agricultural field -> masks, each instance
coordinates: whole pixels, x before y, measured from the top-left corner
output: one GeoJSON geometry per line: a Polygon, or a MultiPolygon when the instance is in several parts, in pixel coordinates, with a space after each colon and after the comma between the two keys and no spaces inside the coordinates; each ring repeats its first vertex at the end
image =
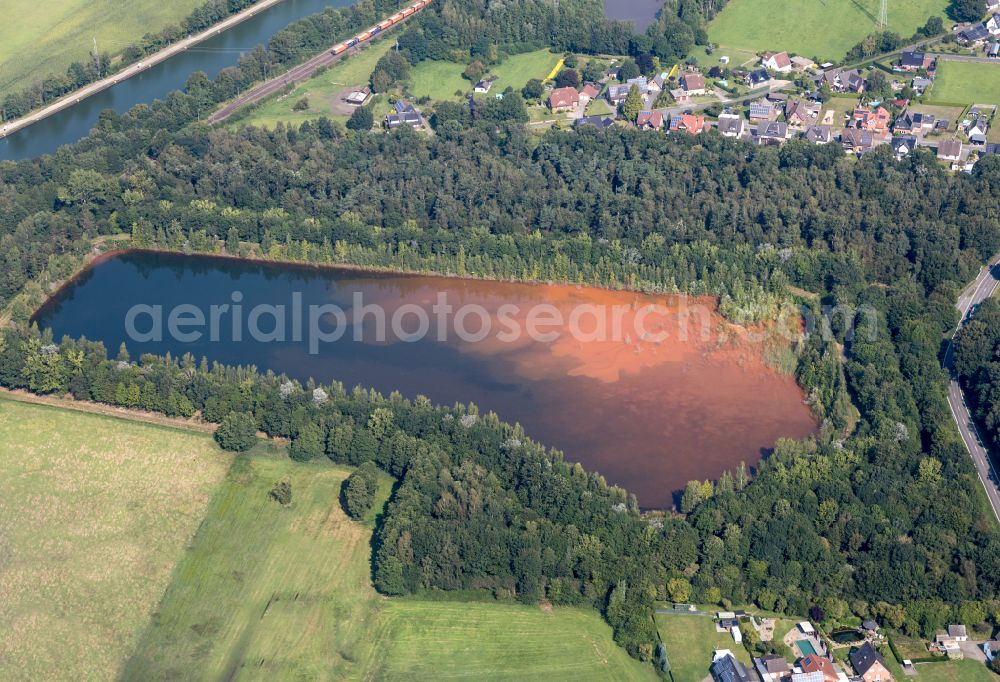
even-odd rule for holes
{"type": "Polygon", "coordinates": [[[970,105],[978,103],[1000,105],[1000,64],[993,64],[939,60],[936,79],[927,99],[931,102],[958,105],[970,105]]]}
{"type": "MultiPolygon", "coordinates": [[[[429,60],[420,63],[412,69],[410,90],[415,97],[428,97],[433,100],[444,100],[453,99],[456,92],[470,92],[474,84],[463,77],[464,65],[452,62],[434,61],[429,60]]],[[[519,89],[532,78],[544,79],[559,60],[559,56],[543,49],[507,57],[500,64],[490,67],[489,73],[498,77],[490,92],[502,92],[508,87],[519,89]]]]}
{"type": "MultiPolygon", "coordinates": [[[[237,119],[230,126],[237,127],[246,124],[272,128],[280,121],[297,125],[307,120],[313,120],[323,115],[345,123],[352,109],[339,100],[341,94],[347,89],[366,86],[378,60],[393,47],[394,42],[389,40],[377,41],[367,48],[338,62],[329,69],[298,85],[292,92],[269,99],[243,117],[237,119]],[[309,108],[301,111],[295,111],[292,107],[304,97],[308,99],[309,108]]],[[[386,103],[383,110],[377,106],[373,111],[377,122],[390,108],[386,103]]],[[[369,102],[369,106],[377,103],[369,102]]]]}
{"type": "Polygon", "coordinates": [[[99,51],[115,54],[148,32],[156,32],[167,25],[179,22],[205,0],[173,0],[166,2],[155,0],[131,0],[123,5],[122,0],[49,0],[42,5],[32,0],[4,0],[4,20],[0,29],[0,98],[29,85],[37,78],[64,72],[71,62],[87,60],[92,51],[95,36],[99,51]]]}
{"type": "MultiPolygon", "coordinates": [[[[416,677],[496,679],[655,679],[651,668],[634,661],[612,641],[610,629],[594,610],[557,608],[548,614],[537,606],[384,598],[376,593],[370,583],[370,541],[375,515],[361,524],[346,518],[338,502],[339,488],[350,471],[324,461],[298,465],[284,457],[260,454],[237,460],[230,475],[213,500],[207,517],[125,671],[125,679],[187,679],[195,675],[209,679],[412,679],[416,677]],[[269,491],[277,480],[288,480],[292,489],[292,503],[286,508],[268,498],[269,491]]],[[[391,491],[388,476],[382,482],[376,504],[378,510],[391,491]]]]}
{"type": "MultiPolygon", "coordinates": [[[[708,31],[710,41],[720,46],[716,53],[725,54],[727,50],[740,49],[754,51],[783,50],[822,60],[840,60],[852,46],[874,31],[879,9],[879,0],[786,0],[778,10],[770,0],[731,0],[710,24],[708,31]]],[[[948,0],[888,0],[888,28],[906,37],[912,35],[933,14],[944,18],[948,0]]]]}
{"type": "Polygon", "coordinates": [[[713,651],[719,649],[729,649],[744,665],[751,666],[751,658],[745,647],[735,642],[730,634],[717,632],[712,618],[706,616],[657,613],[655,617],[656,624],[661,638],[665,645],[674,680],[702,680],[709,676],[709,670],[712,660],[713,651]]]}
{"type": "Polygon", "coordinates": [[[210,436],[103,416],[0,399],[0,612],[0,679],[110,679],[116,676],[171,579],[172,571],[199,525],[214,490],[224,479],[232,457],[218,449],[210,436]]]}

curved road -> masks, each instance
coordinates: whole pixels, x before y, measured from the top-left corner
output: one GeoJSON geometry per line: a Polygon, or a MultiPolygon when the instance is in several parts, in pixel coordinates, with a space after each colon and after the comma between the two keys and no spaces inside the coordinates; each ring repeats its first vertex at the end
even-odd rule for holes
{"type": "MultiPolygon", "coordinates": [[[[954,345],[952,340],[949,344],[945,354],[943,364],[950,374],[948,401],[963,440],[973,460],[979,477],[985,489],[995,515],[1000,521],[1000,477],[981,438],[974,420],[969,410],[954,370],[954,345]]],[[[994,258],[980,273],[978,277],[963,291],[956,305],[962,314],[959,329],[973,316],[976,307],[986,299],[990,297],[1000,284],[1000,259],[994,258]]]]}

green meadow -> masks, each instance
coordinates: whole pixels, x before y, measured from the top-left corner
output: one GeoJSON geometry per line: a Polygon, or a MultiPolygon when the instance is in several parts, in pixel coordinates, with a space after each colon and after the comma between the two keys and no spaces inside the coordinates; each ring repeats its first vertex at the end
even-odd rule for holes
{"type": "MultiPolygon", "coordinates": [[[[787,0],[777,4],[768,0],[731,0],[709,25],[709,39],[720,47],[716,54],[725,54],[728,48],[756,51],[786,51],[824,60],[842,58],[850,48],[876,29],[880,0],[787,0]]],[[[888,29],[909,37],[933,15],[946,17],[947,0],[888,0],[888,29]]]]}
{"type": "Polygon", "coordinates": [[[94,37],[99,51],[115,55],[148,32],[157,32],[169,24],[178,23],[194,9],[202,5],[205,0],[173,0],[166,2],[146,0],[47,0],[43,3],[28,0],[4,0],[4,20],[0,25],[0,97],[30,85],[33,81],[54,73],[63,74],[72,61],[84,61],[92,54],[94,37]]]}
{"type": "Polygon", "coordinates": [[[970,62],[949,61],[939,60],[936,78],[928,99],[932,102],[961,105],[986,104],[1000,105],[1000,63],[994,64],[970,62]]]}

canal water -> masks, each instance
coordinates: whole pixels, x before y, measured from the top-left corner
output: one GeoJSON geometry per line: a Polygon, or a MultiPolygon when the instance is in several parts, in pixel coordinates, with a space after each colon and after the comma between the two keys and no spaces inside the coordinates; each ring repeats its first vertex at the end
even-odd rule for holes
{"type": "Polygon", "coordinates": [[[298,378],[374,387],[384,393],[396,390],[411,398],[423,393],[439,405],[472,402],[510,422],[520,422],[530,437],[564,451],[568,461],[576,461],[636,493],[643,507],[669,507],[688,480],[714,478],[742,463],[753,466],[780,437],[803,438],[817,427],[794,380],[765,366],[764,347],[718,316],[714,300],[659,297],[564,285],[536,285],[301,267],[205,257],[133,252],[103,259],[51,299],[36,315],[36,320],[56,333],[104,341],[112,355],[124,341],[134,360],[144,353],[202,356],[228,364],[251,364],[298,378]],[[171,336],[168,317],[182,305],[194,306],[209,323],[212,306],[235,305],[243,306],[219,317],[215,332],[203,325],[200,338],[171,336]],[[251,309],[261,304],[283,307],[283,322],[268,312],[251,323],[251,309]],[[326,334],[343,328],[341,339],[316,341],[310,319],[326,334]],[[137,304],[152,306],[130,320],[136,336],[127,334],[129,311],[137,304]],[[252,338],[251,329],[266,333],[281,328],[284,338],[252,338]],[[159,317],[163,338],[142,337],[155,331],[154,315],[159,317]],[[315,318],[309,306],[335,305],[344,315],[318,308],[315,318]],[[296,296],[303,324],[295,325],[296,296]],[[429,322],[421,337],[421,310],[429,322]],[[379,310],[386,332],[379,334],[379,310]],[[610,319],[620,312],[618,328],[610,319]],[[239,319],[239,334],[230,324],[239,319]]]}
{"type": "Polygon", "coordinates": [[[110,108],[121,114],[137,104],[151,102],[183,87],[190,75],[203,70],[213,79],[221,69],[236,64],[241,55],[264,43],[274,34],[294,21],[321,11],[327,7],[339,8],[352,4],[352,0],[285,0],[226,31],[143,72],[50,117],[0,140],[0,160],[18,160],[55,152],[59,146],[75,142],[87,135],[96,123],[101,112],[110,108]]]}

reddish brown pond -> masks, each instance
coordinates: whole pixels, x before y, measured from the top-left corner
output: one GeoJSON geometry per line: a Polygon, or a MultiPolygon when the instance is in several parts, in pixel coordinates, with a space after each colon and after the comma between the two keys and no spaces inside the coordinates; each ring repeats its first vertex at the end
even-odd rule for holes
{"type": "MultiPolygon", "coordinates": [[[[475,402],[482,412],[493,410],[504,420],[521,422],[530,437],[563,450],[568,458],[633,491],[645,507],[667,506],[688,480],[713,478],[743,462],[753,466],[780,437],[801,438],[817,427],[793,378],[768,369],[763,360],[764,346],[745,330],[724,322],[711,299],[671,298],[559,285],[534,285],[298,267],[176,255],[132,253],[102,261],[51,300],[37,315],[38,322],[61,334],[101,339],[113,350],[124,340],[134,357],[144,352],[203,355],[226,363],[252,364],[298,377],[371,386],[385,392],[397,390],[410,397],[423,393],[438,403],[475,402]],[[241,341],[234,341],[230,315],[221,315],[214,342],[207,321],[198,340],[171,338],[167,322],[171,310],[187,303],[211,318],[210,306],[234,303],[234,291],[242,295],[241,341]],[[126,334],[128,310],[137,304],[162,306],[163,339],[138,342],[126,334]],[[284,307],[284,320],[276,325],[275,307],[251,320],[249,311],[261,304],[284,307]],[[293,332],[296,305],[302,310],[302,341],[293,332]],[[335,342],[314,332],[330,333],[339,326],[345,334],[335,342]],[[311,313],[310,306],[332,305],[342,311],[343,318],[325,309],[311,313]],[[251,330],[272,336],[253,340],[251,330]],[[378,316],[385,320],[383,336],[379,334],[378,316]]],[[[133,327],[141,333],[152,329],[153,313],[136,315],[133,327]]]]}

